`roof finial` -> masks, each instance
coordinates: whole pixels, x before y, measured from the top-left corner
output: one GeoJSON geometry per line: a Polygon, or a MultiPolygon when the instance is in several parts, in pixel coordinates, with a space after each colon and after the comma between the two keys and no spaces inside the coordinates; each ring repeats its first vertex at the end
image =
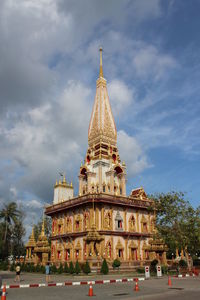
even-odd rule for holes
{"type": "Polygon", "coordinates": [[[102,54],[103,50],[101,46],[99,49],[100,53],[100,66],[99,77],[103,77],[103,73],[102,60],[102,54]]]}

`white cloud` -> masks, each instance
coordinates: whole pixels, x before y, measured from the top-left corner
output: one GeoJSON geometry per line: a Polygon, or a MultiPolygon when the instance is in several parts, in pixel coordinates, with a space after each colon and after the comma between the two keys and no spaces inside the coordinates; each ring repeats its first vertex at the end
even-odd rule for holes
{"type": "Polygon", "coordinates": [[[143,151],[141,146],[137,140],[133,137],[128,135],[125,131],[121,130],[118,133],[118,143],[120,156],[122,161],[126,161],[125,162],[127,166],[127,173],[129,177],[134,176],[140,173],[147,168],[151,166],[148,162],[146,154],[143,151]]]}
{"type": "Polygon", "coordinates": [[[177,66],[177,63],[174,58],[169,55],[161,53],[158,50],[155,46],[151,45],[147,45],[137,50],[133,58],[133,64],[135,68],[137,73],[140,77],[144,77],[144,78],[153,76],[156,80],[160,79],[166,72],[168,70],[177,66]]]}
{"type": "MultiPolygon", "coordinates": [[[[12,158],[11,164],[18,163],[24,170],[21,176],[18,176],[17,183],[20,188],[33,193],[47,201],[52,201],[48,197],[52,196],[53,188],[52,183],[54,183],[59,171],[66,171],[67,175],[71,173],[70,177],[78,174],[78,167],[82,158],[82,153],[87,150],[87,131],[91,109],[89,103],[89,99],[91,95],[91,91],[79,82],[69,81],[66,86],[62,94],[57,98],[55,103],[48,103],[20,114],[20,118],[14,123],[12,127],[2,127],[1,135],[4,139],[4,145],[1,150],[5,157],[12,158]]],[[[17,166],[13,172],[17,172],[17,166]]],[[[68,178],[70,181],[72,178],[68,178]]]]}
{"type": "Polygon", "coordinates": [[[35,199],[32,199],[32,200],[28,202],[26,206],[30,208],[30,209],[34,208],[32,209],[40,209],[44,207],[44,204],[39,201],[35,199]]]}
{"type": "Polygon", "coordinates": [[[134,91],[128,88],[126,84],[122,81],[117,79],[113,79],[108,85],[108,92],[113,111],[115,116],[118,117],[122,112],[126,110],[129,105],[130,105],[133,100],[134,102],[134,91]]]}

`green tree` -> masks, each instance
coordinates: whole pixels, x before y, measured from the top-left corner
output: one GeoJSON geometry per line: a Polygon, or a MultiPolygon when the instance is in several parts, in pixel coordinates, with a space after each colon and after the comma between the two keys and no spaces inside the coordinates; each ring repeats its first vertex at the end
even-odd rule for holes
{"type": "Polygon", "coordinates": [[[89,274],[91,271],[88,261],[86,261],[86,262],[83,266],[83,271],[85,274],[89,274]]]}
{"type": "Polygon", "coordinates": [[[157,226],[158,232],[163,239],[167,245],[169,249],[168,254],[175,253],[176,249],[183,249],[189,253],[194,254],[200,250],[200,209],[198,208],[195,210],[187,200],[185,200],[185,194],[181,192],[170,192],[165,194],[163,193],[150,196],[155,202],[155,207],[157,215],[157,226]]]}
{"type": "Polygon", "coordinates": [[[71,261],[69,265],[69,272],[70,274],[74,274],[75,272],[73,262],[71,261]]]}
{"type": "Polygon", "coordinates": [[[12,233],[12,253],[14,256],[18,256],[25,255],[25,249],[24,245],[23,238],[25,235],[25,228],[24,228],[22,219],[16,219],[15,223],[13,224],[12,233]]]}
{"type": "Polygon", "coordinates": [[[0,219],[3,219],[3,221],[5,225],[4,242],[6,242],[9,226],[16,221],[17,218],[20,214],[19,209],[18,211],[17,204],[14,202],[12,202],[8,204],[4,204],[4,206],[2,210],[0,212],[0,219]]]}
{"type": "Polygon", "coordinates": [[[78,260],[77,260],[75,264],[75,273],[78,274],[82,271],[81,270],[78,260]]]}
{"type": "Polygon", "coordinates": [[[64,271],[65,273],[69,273],[69,267],[67,263],[68,262],[65,262],[64,267],[64,271]]]}
{"type": "Polygon", "coordinates": [[[109,270],[108,265],[106,259],[104,259],[102,265],[101,269],[101,273],[106,274],[108,274],[109,270]]]}
{"type": "Polygon", "coordinates": [[[5,204],[0,212],[0,221],[1,219],[0,228],[0,256],[4,259],[10,255],[10,254],[18,256],[18,255],[22,255],[24,254],[24,250],[23,237],[25,233],[25,230],[23,224],[23,220],[24,214],[22,210],[18,208],[16,202],[12,202],[8,204],[5,204]]]}

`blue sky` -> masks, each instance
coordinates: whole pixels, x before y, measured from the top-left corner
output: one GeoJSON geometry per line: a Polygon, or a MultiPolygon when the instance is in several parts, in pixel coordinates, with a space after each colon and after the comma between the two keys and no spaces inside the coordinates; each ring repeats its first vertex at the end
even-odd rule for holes
{"type": "Polygon", "coordinates": [[[200,71],[199,33],[200,23],[199,13],[200,9],[200,1],[196,0],[123,0],[98,1],[92,0],[78,1],[66,0],[25,0],[3,0],[0,4],[0,94],[1,108],[0,115],[0,203],[16,200],[26,211],[27,234],[31,232],[31,226],[41,218],[43,205],[52,202],[54,184],[60,171],[66,172],[67,180],[72,180],[77,192],[79,168],[87,149],[87,131],[94,98],[99,66],[99,45],[103,47],[103,63],[104,75],[108,83],[108,91],[118,131],[118,143],[121,159],[125,161],[127,166],[127,193],[139,186],[143,186],[148,194],[157,192],[180,191],[187,192],[186,197],[195,208],[199,205],[200,183],[199,173],[200,165],[200,87],[199,83],[200,71]]]}

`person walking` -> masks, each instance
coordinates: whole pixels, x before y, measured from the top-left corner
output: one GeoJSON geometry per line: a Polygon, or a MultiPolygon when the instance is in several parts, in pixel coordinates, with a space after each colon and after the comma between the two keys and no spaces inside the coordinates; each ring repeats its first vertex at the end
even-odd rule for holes
{"type": "Polygon", "coordinates": [[[16,269],[16,276],[15,281],[21,282],[20,281],[20,275],[21,269],[19,264],[17,264],[15,271],[16,269]]]}
{"type": "Polygon", "coordinates": [[[47,284],[50,280],[50,266],[48,261],[45,267],[46,281],[47,284]]]}

